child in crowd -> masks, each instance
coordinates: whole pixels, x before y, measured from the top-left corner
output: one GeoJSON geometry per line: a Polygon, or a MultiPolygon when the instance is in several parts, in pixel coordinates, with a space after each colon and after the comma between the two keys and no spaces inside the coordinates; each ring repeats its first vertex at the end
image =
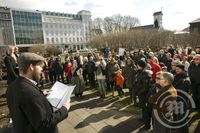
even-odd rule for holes
{"type": "Polygon", "coordinates": [[[119,66],[117,66],[118,68],[116,75],[114,78],[116,84],[116,88],[118,92],[118,95],[121,97],[125,96],[124,95],[123,89],[124,81],[124,77],[122,75],[122,68],[121,70],[119,66]]]}

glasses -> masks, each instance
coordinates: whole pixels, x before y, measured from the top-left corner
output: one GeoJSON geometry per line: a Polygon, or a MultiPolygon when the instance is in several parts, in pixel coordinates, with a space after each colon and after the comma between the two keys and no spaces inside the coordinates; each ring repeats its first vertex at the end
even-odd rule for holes
{"type": "Polygon", "coordinates": [[[199,58],[195,58],[192,60],[199,60],[199,58]]]}

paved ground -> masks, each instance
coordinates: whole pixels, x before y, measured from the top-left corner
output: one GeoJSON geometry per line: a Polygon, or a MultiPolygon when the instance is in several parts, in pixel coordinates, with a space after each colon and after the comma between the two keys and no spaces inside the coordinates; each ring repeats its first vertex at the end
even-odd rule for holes
{"type": "MultiPolygon", "coordinates": [[[[143,126],[141,122],[139,122],[139,118],[141,117],[141,110],[137,107],[130,105],[130,100],[127,96],[121,99],[119,99],[116,95],[115,97],[109,96],[105,99],[103,99],[99,98],[98,93],[98,92],[93,90],[89,90],[84,92],[84,98],[78,98],[72,97],[71,102],[71,106],[68,118],[64,120],[58,125],[60,133],[98,133],[135,133],[152,132],[150,131],[143,131],[142,128],[143,126]]],[[[200,111],[195,111],[191,113],[193,117],[192,118],[190,124],[190,133],[199,133],[200,131],[200,118],[199,114],[200,111]]],[[[8,128],[3,128],[5,129],[0,129],[0,133],[10,133],[10,129],[8,128]]]]}
{"type": "Polygon", "coordinates": [[[74,133],[94,133],[98,132],[103,133],[123,133],[138,132],[139,128],[143,126],[142,125],[138,120],[140,116],[140,112],[137,107],[134,112],[134,110],[133,109],[129,109],[121,108],[120,103],[128,100],[130,100],[125,98],[120,100],[118,97],[109,97],[105,99],[99,99],[98,94],[87,90],[86,94],[83,99],[77,98],[73,98],[72,105],[71,109],[70,110],[69,116],[66,120],[62,121],[59,125],[59,129],[61,133],[67,133],[65,132],[74,133]]]}

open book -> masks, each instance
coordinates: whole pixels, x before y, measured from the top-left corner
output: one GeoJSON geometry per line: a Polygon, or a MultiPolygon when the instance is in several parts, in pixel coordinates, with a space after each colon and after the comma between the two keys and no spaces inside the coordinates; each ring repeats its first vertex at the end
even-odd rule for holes
{"type": "Polygon", "coordinates": [[[51,89],[52,90],[50,94],[47,97],[48,101],[50,102],[53,107],[57,108],[61,108],[63,104],[63,103],[70,102],[70,97],[75,87],[75,86],[66,85],[57,81],[53,86],[51,89]]]}

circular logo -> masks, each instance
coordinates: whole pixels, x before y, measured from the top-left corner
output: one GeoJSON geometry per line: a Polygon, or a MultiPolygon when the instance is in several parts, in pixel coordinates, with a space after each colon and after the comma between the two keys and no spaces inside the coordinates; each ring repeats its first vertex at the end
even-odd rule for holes
{"type": "Polygon", "coordinates": [[[162,93],[158,98],[155,104],[156,104],[156,108],[153,109],[154,117],[155,115],[156,120],[164,126],[168,128],[175,129],[182,127],[186,125],[187,125],[191,118],[188,117],[190,112],[191,108],[195,108],[195,103],[191,96],[186,92],[178,89],[176,89],[177,91],[177,97],[172,95],[168,95],[170,94],[167,92],[162,93]]]}

